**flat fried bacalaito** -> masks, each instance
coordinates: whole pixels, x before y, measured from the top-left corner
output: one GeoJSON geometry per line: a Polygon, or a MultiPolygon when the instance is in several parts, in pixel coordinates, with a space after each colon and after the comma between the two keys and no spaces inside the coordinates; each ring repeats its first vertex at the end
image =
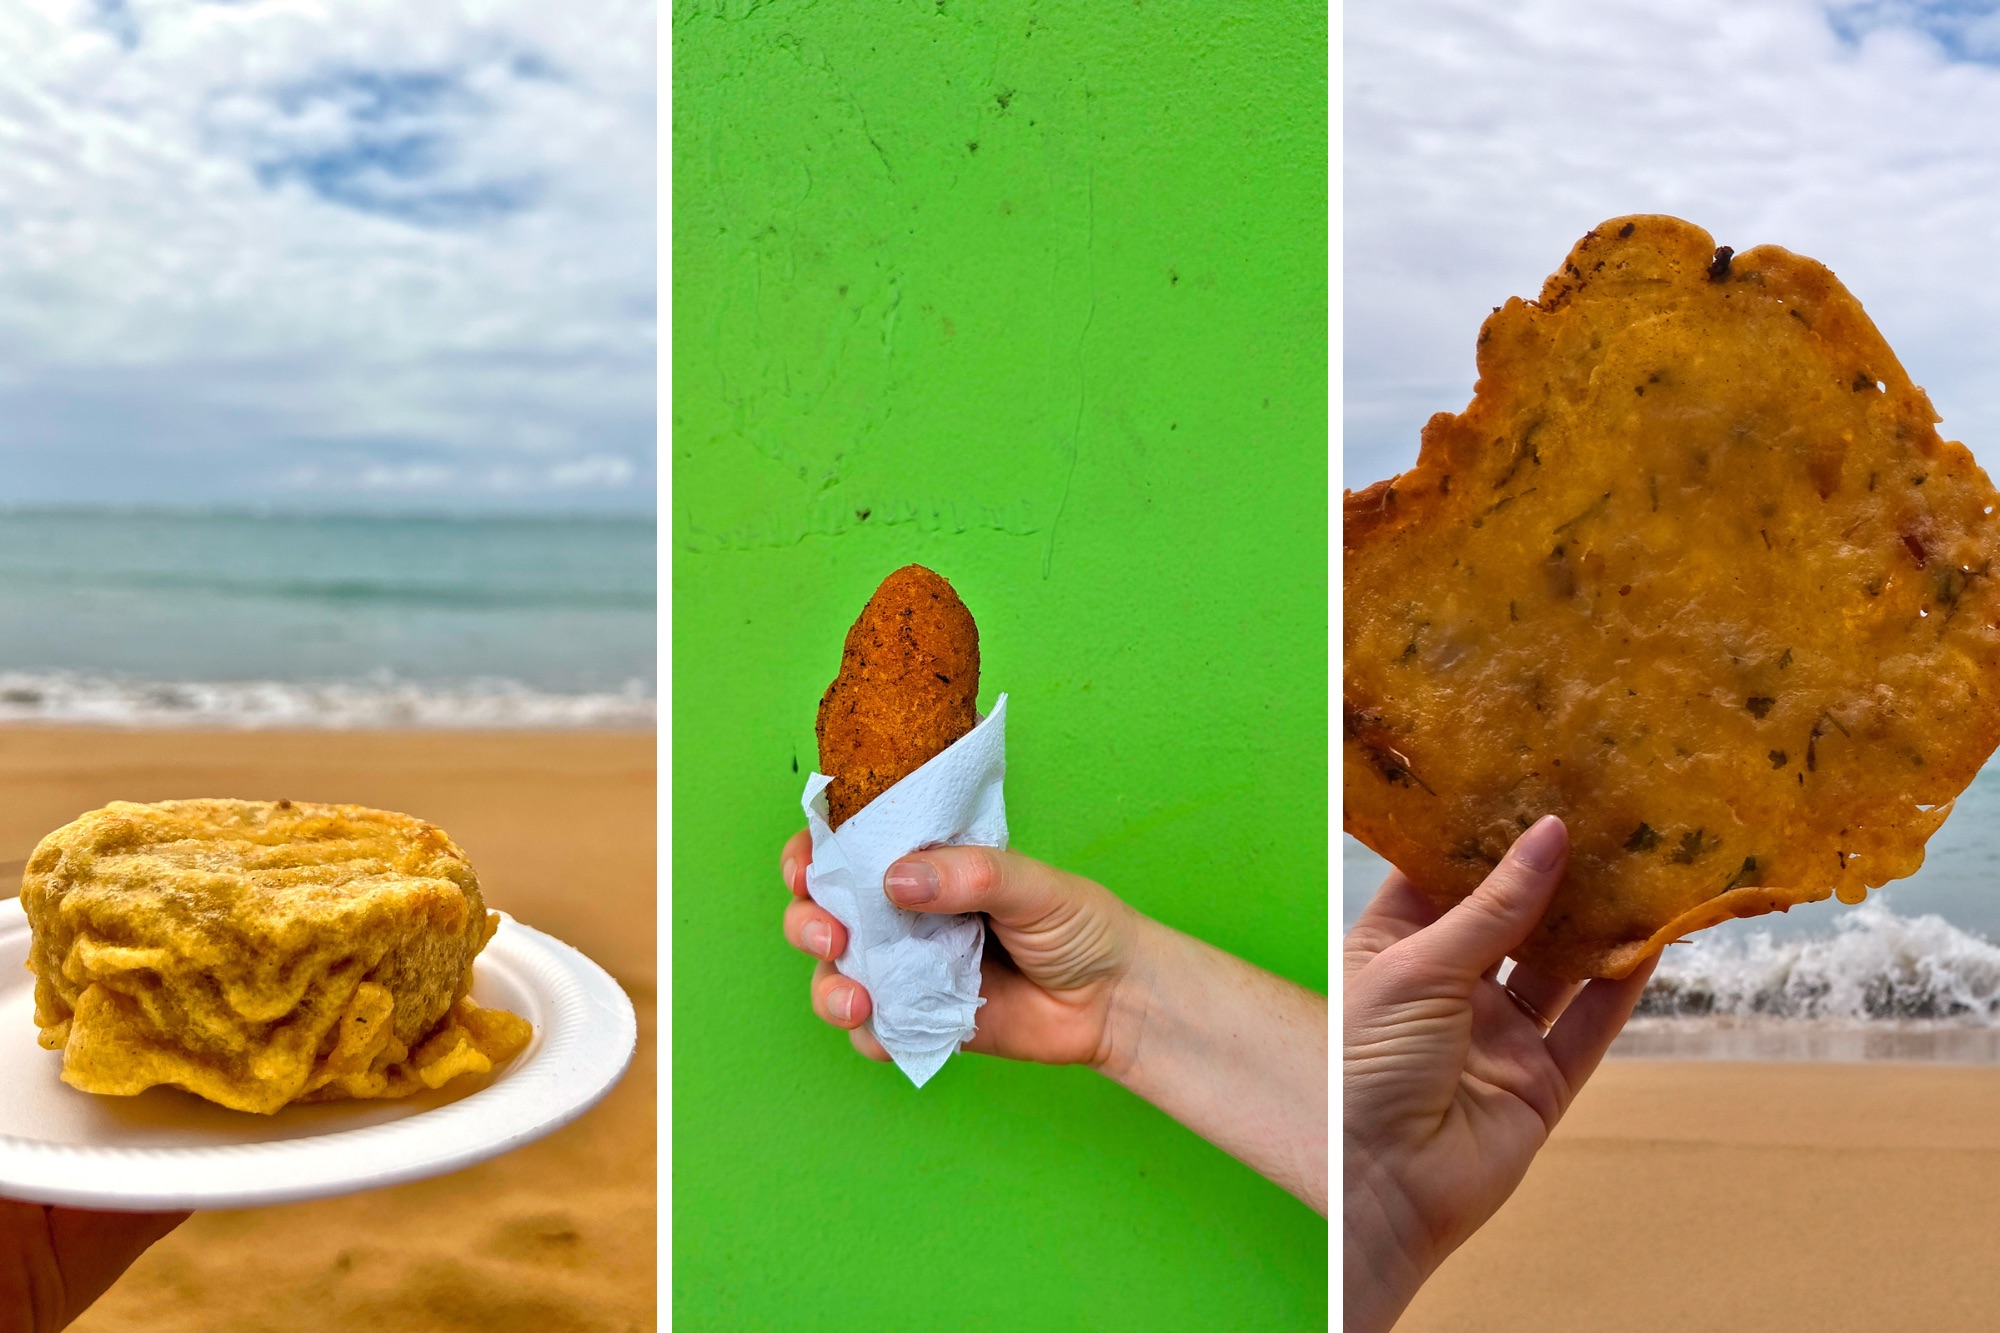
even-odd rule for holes
{"type": "Polygon", "coordinates": [[[921,565],[908,565],[885,577],[846,636],[840,671],[823,696],[816,721],[821,772],[834,779],[826,789],[831,827],[835,827],[972,730],[978,721],[976,706],[979,672],[978,631],[971,614],[947,580],[921,565]]]}
{"type": "Polygon", "coordinates": [[[236,1110],[271,1113],[292,1102],[404,1096],[441,1085],[461,1073],[484,1073],[521,1051],[533,1031],[524,1019],[471,1001],[472,962],[496,928],[465,855],[439,828],[408,816],[353,806],[190,799],[149,805],[119,802],[84,815],[43,839],[26,867],[21,898],[33,931],[30,966],[36,975],[36,1018],[43,1047],[63,1052],[62,1078],[82,1091],[123,1096],[170,1084],[236,1110]]]}
{"type": "Polygon", "coordinates": [[[1587,234],[1534,302],[1511,299],[1480,330],[1476,395],[1464,413],[1432,417],[1413,470],[1345,498],[1344,820],[1348,831],[1400,868],[1442,907],[1468,894],[1536,817],[1562,815],[1573,839],[1567,879],[1519,958],[1563,977],[1622,976],[1673,939],[1704,926],[1836,895],[1848,903],[1920,867],[1925,843],[2000,739],[2000,533],[1994,488],[1964,446],[1938,437],[1935,413],[1853,297],[1821,264],[1769,245],[1734,256],[1699,228],[1670,217],[1634,215],[1587,234]]]}

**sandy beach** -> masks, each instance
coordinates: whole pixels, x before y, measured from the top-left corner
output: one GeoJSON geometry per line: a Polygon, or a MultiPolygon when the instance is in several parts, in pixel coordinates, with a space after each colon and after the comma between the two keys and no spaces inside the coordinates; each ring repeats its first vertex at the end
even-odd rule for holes
{"type": "Polygon", "coordinates": [[[435,1180],[342,1199],[263,1210],[198,1215],[154,1249],[75,1326],[83,1333],[291,1333],[295,1330],[480,1330],[490,1333],[618,1333],[655,1327],[655,739],[651,733],[177,732],[18,727],[0,731],[0,892],[16,892],[21,865],[41,835],[107,800],[231,796],[352,802],[408,811],[442,825],[471,855],[491,905],[571,943],[604,965],[632,994],[641,1027],[635,1066],[607,1101],[561,1132],[490,1163],[435,1180]]]}
{"type": "Polygon", "coordinates": [[[1613,1060],[1602,1066],[1508,1205],[1437,1273],[1398,1326],[1399,1332],[1588,1329],[1601,1333],[1702,1330],[1948,1330],[1992,1328],[2000,1307],[2000,1068],[1882,1063],[1810,1064],[1613,1060]]]}

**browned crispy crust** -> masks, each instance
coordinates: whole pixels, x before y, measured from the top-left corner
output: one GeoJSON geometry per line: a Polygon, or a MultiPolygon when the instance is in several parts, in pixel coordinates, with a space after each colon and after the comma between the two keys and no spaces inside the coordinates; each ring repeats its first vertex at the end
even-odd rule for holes
{"type": "Polygon", "coordinates": [[[817,725],[821,772],[834,779],[826,790],[831,824],[837,826],[970,731],[976,723],[979,658],[977,624],[947,580],[925,567],[911,564],[892,573],[881,583],[846,636],[840,671],[821,699],[817,725]]]}
{"type": "Polygon", "coordinates": [[[1920,866],[1926,840],[2000,740],[2000,498],[1965,446],[1938,437],[1935,412],[1854,299],[1823,265],[1773,246],[1733,255],[1700,229],[1673,217],[1633,216],[1606,222],[1581,240],[1535,302],[1512,299],[1482,326],[1473,403],[1427,423],[1416,468],[1345,497],[1344,824],[1443,906],[1469,894],[1533,818],[1557,812],[1572,831],[1571,866],[1549,912],[1516,957],[1562,977],[1623,976],[1674,938],[1705,926],[1837,894],[1848,903],[1920,866]]]}

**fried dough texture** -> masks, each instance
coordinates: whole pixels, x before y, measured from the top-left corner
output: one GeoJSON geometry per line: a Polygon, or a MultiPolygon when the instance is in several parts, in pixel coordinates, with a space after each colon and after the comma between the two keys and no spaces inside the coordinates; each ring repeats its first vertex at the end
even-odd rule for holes
{"type": "Polygon", "coordinates": [[[406,1096],[500,1064],[524,1048],[533,1031],[519,1016],[478,1006],[469,997],[473,961],[498,924],[462,851],[439,828],[412,817],[355,806],[230,800],[185,800],[149,804],[118,802],[86,814],[43,839],[26,866],[21,898],[33,931],[29,966],[36,975],[35,1018],[43,1047],[63,1052],[63,1080],[86,1092],[124,1096],[170,1084],[232,1109],[269,1114],[293,1102],[406,1096]]]}
{"type": "Polygon", "coordinates": [[[1936,414],[1855,300],[1820,263],[1768,245],[1735,256],[1694,225],[1661,215],[1612,219],[1582,238],[1533,303],[1513,298],[1486,320],[1478,338],[1478,384],[1468,409],[1429,420],[1415,469],[1344,499],[1344,819],[1347,830],[1401,869],[1442,908],[1471,892],[1535,818],[1558,813],[1571,831],[1571,861],[1551,908],[1515,958],[1565,978],[1618,977],[1689,931],[1836,895],[1849,903],[1921,866],[1926,841],[2000,740],[2000,537],[1994,488],[1964,445],[1939,438],[1936,414]]]}
{"type": "Polygon", "coordinates": [[[839,673],[823,695],[816,720],[821,772],[834,779],[826,789],[831,827],[836,827],[975,727],[979,666],[978,632],[973,618],[947,580],[925,567],[913,564],[899,569],[884,579],[846,636],[839,673]]]}

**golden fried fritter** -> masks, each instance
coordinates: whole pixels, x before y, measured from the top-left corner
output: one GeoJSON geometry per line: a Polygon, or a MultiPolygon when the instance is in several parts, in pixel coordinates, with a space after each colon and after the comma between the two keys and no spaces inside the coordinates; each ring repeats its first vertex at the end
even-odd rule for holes
{"type": "Polygon", "coordinates": [[[532,1028],[516,1015],[479,1008],[469,997],[473,961],[499,922],[484,907],[476,876],[461,850],[439,828],[408,816],[353,806],[189,799],[145,805],[117,801],[44,837],[27,865],[21,896],[30,923],[40,1044],[63,1053],[62,1078],[86,1092],[123,1095],[171,1084],[233,1109],[269,1114],[294,1101],[405,1096],[467,1072],[485,1072],[525,1047],[532,1028]]]}
{"type": "Polygon", "coordinates": [[[1442,907],[1469,894],[1533,819],[1555,812],[1570,828],[1572,859],[1551,909],[1516,957],[1562,977],[1622,976],[1674,938],[1705,926],[1838,894],[1847,903],[1920,867],[1926,840],[2000,740],[2000,497],[1964,446],[1939,439],[1936,414],[1855,300],[1821,264],[1772,246],[1733,255],[1700,229],[1672,217],[1636,216],[1608,221],[1579,242],[1534,303],[1511,299],[1480,331],[1476,396],[1463,414],[1432,417],[1414,470],[1347,497],[1345,517],[1344,813],[1347,830],[1398,866],[1442,907]]]}
{"type": "Polygon", "coordinates": [[[826,790],[832,827],[837,826],[975,727],[979,660],[977,627],[971,615],[946,579],[919,565],[909,565],[892,573],[879,586],[846,636],[840,671],[821,699],[817,725],[821,772],[834,779],[826,790]]]}

